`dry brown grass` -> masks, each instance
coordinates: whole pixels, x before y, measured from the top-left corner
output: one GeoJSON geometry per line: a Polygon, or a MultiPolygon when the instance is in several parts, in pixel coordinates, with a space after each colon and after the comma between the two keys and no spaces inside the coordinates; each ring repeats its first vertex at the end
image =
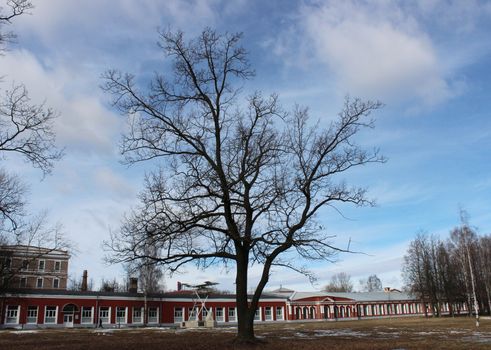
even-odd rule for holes
{"type": "MultiPolygon", "coordinates": [[[[476,329],[473,319],[461,317],[440,319],[406,318],[338,322],[322,322],[267,324],[256,326],[256,333],[265,343],[258,345],[259,349],[412,349],[491,349],[491,319],[482,319],[480,328],[476,329]]],[[[221,328],[213,330],[176,330],[168,329],[90,330],[84,329],[62,330],[43,330],[33,333],[26,331],[0,331],[0,350],[46,349],[113,349],[117,350],[130,349],[144,350],[149,349],[164,349],[168,350],[183,349],[233,349],[234,328],[221,328]]]]}

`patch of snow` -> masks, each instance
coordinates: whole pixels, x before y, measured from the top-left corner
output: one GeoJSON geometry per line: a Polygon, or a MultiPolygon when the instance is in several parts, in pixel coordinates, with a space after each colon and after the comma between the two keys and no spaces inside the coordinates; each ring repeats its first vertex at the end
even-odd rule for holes
{"type": "Polygon", "coordinates": [[[414,334],[426,336],[431,335],[437,335],[442,333],[440,332],[436,332],[426,331],[423,331],[419,332],[415,332],[414,334]]]}
{"type": "Polygon", "coordinates": [[[38,330],[17,330],[15,331],[9,331],[10,334],[22,334],[37,333],[40,331],[38,330]]]}
{"type": "Polygon", "coordinates": [[[354,337],[365,337],[369,335],[369,334],[358,331],[354,331],[350,329],[345,329],[347,330],[314,330],[315,334],[313,334],[317,337],[333,336],[354,337]]]}
{"type": "Polygon", "coordinates": [[[400,337],[401,333],[402,332],[392,332],[376,331],[376,335],[381,337],[384,338],[396,338],[400,337]]]}
{"type": "Polygon", "coordinates": [[[473,342],[480,343],[487,343],[491,344],[491,334],[488,333],[474,332],[472,336],[463,337],[462,340],[463,341],[473,342]]]}
{"type": "Polygon", "coordinates": [[[295,337],[304,338],[308,337],[308,335],[304,333],[298,332],[297,331],[294,335],[295,337]]]}

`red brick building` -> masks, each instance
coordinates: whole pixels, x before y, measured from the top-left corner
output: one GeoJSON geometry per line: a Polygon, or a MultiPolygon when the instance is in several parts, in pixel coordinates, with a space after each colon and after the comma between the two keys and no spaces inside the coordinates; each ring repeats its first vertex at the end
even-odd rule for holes
{"type": "Polygon", "coordinates": [[[69,257],[68,251],[21,245],[14,246],[0,246],[0,258],[1,272],[0,276],[3,280],[1,285],[3,289],[41,289],[66,290],[67,286],[69,257]]]}
{"type": "MultiPolygon", "coordinates": [[[[202,301],[206,299],[204,311],[197,318],[203,321],[209,313],[217,325],[235,324],[237,316],[234,295],[209,294],[199,300],[194,291],[185,290],[146,296],[140,293],[78,292],[46,290],[12,291],[0,298],[0,328],[88,327],[113,327],[154,326],[181,326],[183,322],[195,317],[202,301]]],[[[423,315],[427,312],[431,314],[428,305],[412,298],[408,294],[396,292],[352,293],[294,292],[290,296],[283,293],[266,294],[261,298],[256,316],[256,322],[270,322],[304,320],[334,320],[386,317],[399,317],[423,315]]],[[[460,313],[468,313],[464,303],[457,303],[452,307],[460,313]]],[[[449,312],[449,305],[443,305],[442,313],[449,312]]]]}
{"type": "MultiPolygon", "coordinates": [[[[90,327],[183,326],[185,321],[192,321],[196,324],[211,321],[213,325],[235,324],[237,320],[237,313],[235,295],[228,294],[198,293],[192,290],[182,290],[179,282],[177,291],[147,295],[139,292],[134,278],[128,293],[114,292],[98,292],[86,291],[87,275],[85,271],[82,292],[66,291],[69,254],[65,251],[23,246],[11,246],[0,249],[3,265],[15,273],[10,281],[10,288],[0,293],[0,328],[90,327]]],[[[429,306],[409,294],[388,289],[382,292],[362,293],[299,292],[284,288],[281,288],[262,295],[255,317],[256,322],[278,322],[302,320],[332,320],[421,315],[431,313],[429,306]]],[[[466,303],[458,302],[453,305],[443,304],[441,313],[449,312],[450,308],[460,313],[467,313],[466,303]]]]}

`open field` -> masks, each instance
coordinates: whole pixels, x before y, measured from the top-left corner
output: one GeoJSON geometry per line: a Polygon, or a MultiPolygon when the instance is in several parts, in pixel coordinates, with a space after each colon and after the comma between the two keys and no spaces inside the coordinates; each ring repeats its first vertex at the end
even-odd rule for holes
{"type": "MultiPolygon", "coordinates": [[[[480,328],[476,330],[473,318],[440,319],[404,318],[339,322],[286,323],[258,325],[255,333],[266,342],[257,347],[262,349],[424,349],[491,349],[491,319],[482,319],[480,328]]],[[[164,349],[168,350],[181,349],[233,349],[232,342],[235,332],[235,328],[220,328],[212,330],[184,330],[164,328],[151,328],[147,329],[87,329],[57,330],[0,331],[0,350],[47,349],[136,349],[140,350],[151,349],[164,349]]]]}

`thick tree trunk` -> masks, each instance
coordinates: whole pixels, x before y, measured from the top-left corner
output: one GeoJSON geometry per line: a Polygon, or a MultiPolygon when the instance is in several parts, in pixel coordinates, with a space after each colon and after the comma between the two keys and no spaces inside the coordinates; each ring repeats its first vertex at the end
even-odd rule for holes
{"type": "Polygon", "coordinates": [[[254,327],[253,323],[254,317],[249,317],[250,310],[248,310],[247,315],[244,317],[238,319],[238,328],[237,335],[235,341],[236,344],[252,344],[257,343],[258,339],[254,336],[254,327]]]}
{"type": "Polygon", "coordinates": [[[247,290],[248,286],[247,282],[248,272],[248,254],[241,252],[237,254],[236,275],[236,294],[237,316],[238,325],[237,336],[235,342],[238,343],[255,343],[257,340],[254,335],[254,312],[249,305],[247,290]]]}

